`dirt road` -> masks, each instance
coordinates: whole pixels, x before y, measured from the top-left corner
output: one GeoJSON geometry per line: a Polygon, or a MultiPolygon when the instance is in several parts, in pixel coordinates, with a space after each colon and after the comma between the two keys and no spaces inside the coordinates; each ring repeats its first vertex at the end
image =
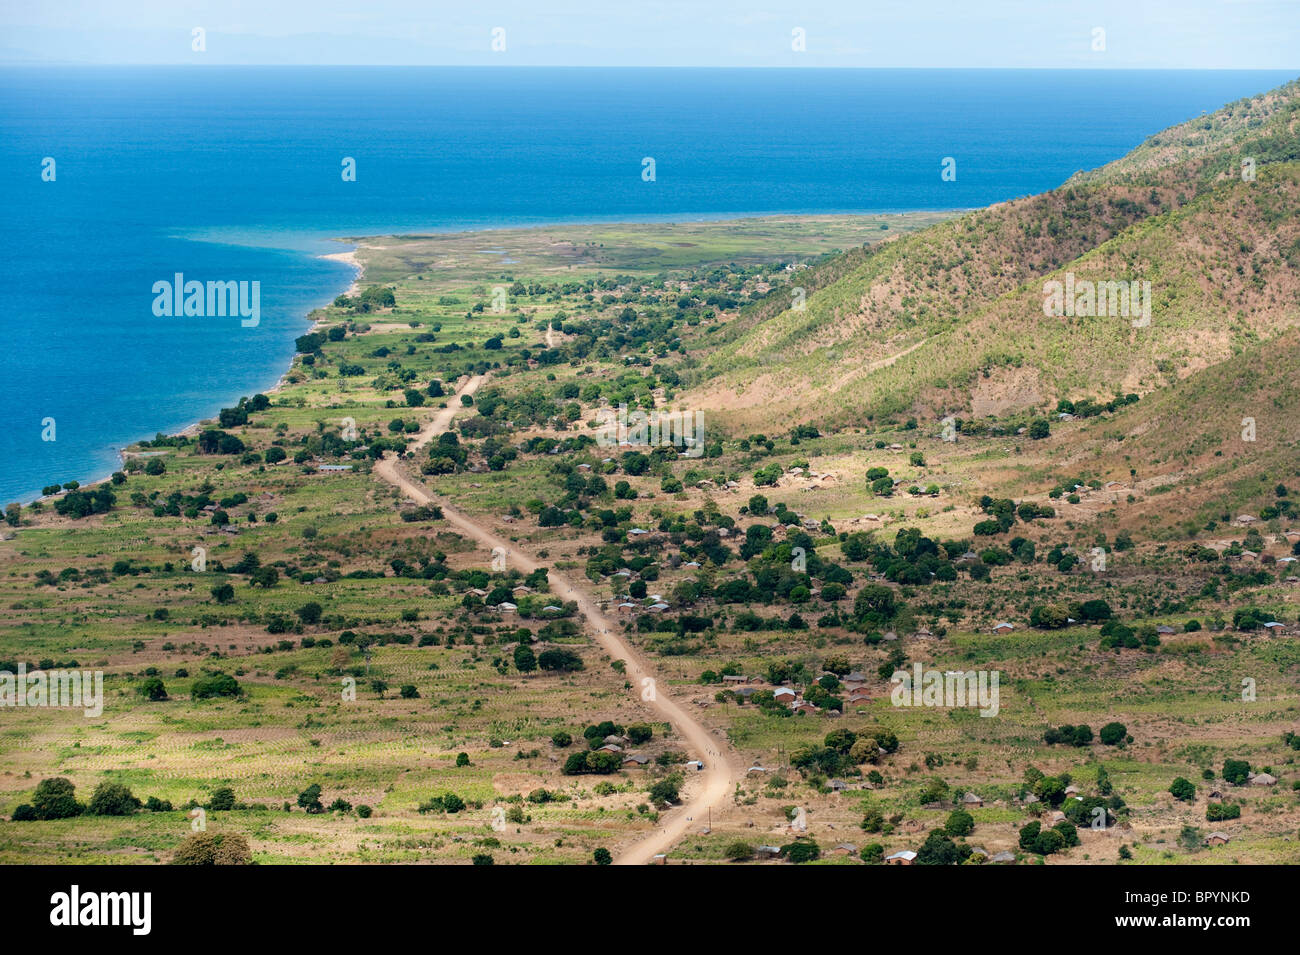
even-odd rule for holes
{"type": "MultiPolygon", "coordinates": [[[[614,659],[624,661],[630,689],[669,722],[683,738],[692,757],[705,763],[702,771],[689,771],[682,805],[662,815],[655,831],[615,851],[615,864],[629,865],[648,864],[656,854],[665,852],[689,830],[706,826],[710,810],[722,808],[744,774],[739,758],[726,741],[708,729],[665,691],[652,667],[627,644],[615,624],[605,616],[593,598],[565,575],[548,568],[551,591],[562,600],[575,602],[599,645],[614,659]]],[[[505,548],[509,567],[529,574],[541,565],[506,538],[438,498],[400,468],[399,460],[390,453],[376,464],[373,472],[416,502],[441,506],[446,522],[487,549],[505,548]]],[[[416,452],[450,427],[464,394],[472,395],[484,383],[483,375],[469,378],[407,448],[416,452]]]]}

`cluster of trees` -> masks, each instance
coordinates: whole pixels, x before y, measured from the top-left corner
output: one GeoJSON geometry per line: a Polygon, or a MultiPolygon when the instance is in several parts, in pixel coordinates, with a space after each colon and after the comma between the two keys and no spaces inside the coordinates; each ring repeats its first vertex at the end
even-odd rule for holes
{"type": "Polygon", "coordinates": [[[1151,624],[1144,624],[1135,629],[1114,618],[1105,622],[1100,629],[1101,638],[1098,649],[1112,649],[1117,652],[1121,649],[1130,649],[1145,648],[1151,651],[1161,643],[1155,626],[1151,624]]]}
{"type": "Polygon", "coordinates": [[[1118,395],[1104,403],[1085,398],[1073,401],[1064,398],[1059,400],[1056,409],[1057,413],[1063,413],[1085,418],[1096,416],[1105,413],[1113,413],[1120,408],[1139,401],[1139,396],[1133,392],[1123,395],[1118,395]]]}
{"type": "Polygon", "coordinates": [[[436,813],[456,814],[465,810],[467,806],[464,800],[456,794],[448,792],[440,795],[433,796],[419,805],[418,810],[421,814],[436,813]]]}
{"type": "Polygon", "coordinates": [[[96,787],[88,803],[84,804],[76,800],[75,785],[63,776],[41,780],[34,791],[31,803],[21,804],[15,808],[12,818],[14,822],[50,820],[78,817],[84,814],[100,816],[129,816],[143,808],[151,812],[172,811],[171,803],[151,796],[146,804],[132,794],[130,789],[122,784],[106,781],[96,787]]]}
{"type": "Polygon", "coordinates": [[[116,497],[109,484],[102,484],[85,491],[74,489],[53,502],[54,510],[61,516],[79,519],[95,514],[108,513],[116,503],[116,497]]]}
{"type": "Polygon", "coordinates": [[[566,760],[562,772],[567,775],[598,774],[609,774],[619,771],[622,766],[622,756],[618,753],[594,749],[586,751],[577,751],[571,754],[566,760]]]}
{"type": "MultiPolygon", "coordinates": [[[[396,304],[394,289],[377,285],[371,285],[355,296],[339,295],[333,302],[334,307],[348,309],[355,313],[366,313],[383,308],[393,308],[396,304]]],[[[331,333],[336,327],[341,330],[341,326],[335,326],[330,329],[331,333]]]]}
{"type": "Polygon", "coordinates": [[[1068,820],[1062,820],[1050,828],[1045,829],[1040,822],[1035,820],[1030,822],[1019,830],[1019,845],[1022,850],[1046,856],[1080,845],[1076,826],[1068,820]]]}
{"type": "Polygon", "coordinates": [[[980,509],[990,517],[974,525],[973,533],[978,536],[993,536],[1007,532],[1015,524],[1017,517],[1023,522],[1028,523],[1035,520],[1055,517],[1055,509],[1047,505],[1041,505],[1028,501],[1022,502],[1018,507],[1012,499],[995,499],[985,494],[979,501],[980,509]]]}
{"type": "Polygon", "coordinates": [[[813,775],[831,776],[857,773],[857,767],[865,763],[876,763],[882,755],[896,753],[900,744],[895,732],[880,726],[870,726],[856,731],[841,727],[828,733],[820,746],[814,744],[806,745],[794,751],[790,757],[790,764],[806,777],[813,775]]]}
{"type": "Polygon", "coordinates": [[[1032,608],[1029,621],[1031,626],[1041,629],[1060,629],[1074,622],[1092,623],[1110,620],[1112,611],[1108,603],[1100,599],[1091,599],[1086,601],[1066,603],[1055,602],[1036,606],[1032,608]]]}
{"type": "Polygon", "coordinates": [[[218,697],[234,697],[241,696],[244,691],[238,682],[233,676],[223,673],[197,678],[191,686],[191,697],[197,700],[218,697]]]}

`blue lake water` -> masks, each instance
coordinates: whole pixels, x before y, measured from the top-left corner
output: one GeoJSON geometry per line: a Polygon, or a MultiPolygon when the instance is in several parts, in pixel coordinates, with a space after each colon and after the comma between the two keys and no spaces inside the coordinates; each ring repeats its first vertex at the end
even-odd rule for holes
{"type": "Polygon", "coordinates": [[[1051,189],[1075,171],[1108,162],[1167,126],[1295,78],[1271,71],[1077,71],[399,68],[0,68],[0,235],[10,273],[0,312],[5,344],[0,362],[0,502],[31,499],[45,484],[106,476],[130,441],[182,428],[245,395],[272,387],[286,369],[307,312],[345,289],[353,272],[317,255],[340,249],[333,236],[590,220],[700,218],[748,213],[878,211],[966,208],[1051,189]],[[261,323],[245,329],[237,318],[154,316],[152,284],[180,272],[188,279],[259,281],[261,323]],[[346,155],[357,161],[357,182],[343,182],[340,163],[346,155]],[[957,160],[956,182],[940,180],[942,157],[957,160]],[[655,159],[656,182],[642,181],[642,158],[655,159]],[[56,181],[41,180],[43,158],[55,159],[56,181]],[[55,420],[56,441],[41,440],[46,418],[55,420]]]}

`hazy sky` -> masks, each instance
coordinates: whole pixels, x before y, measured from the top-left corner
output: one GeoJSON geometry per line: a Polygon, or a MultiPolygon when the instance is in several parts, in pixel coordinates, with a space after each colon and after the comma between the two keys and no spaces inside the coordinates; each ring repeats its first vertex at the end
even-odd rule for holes
{"type": "Polygon", "coordinates": [[[532,65],[1154,68],[1294,68],[1300,65],[1300,0],[807,0],[793,3],[764,0],[671,0],[655,2],[608,0],[461,0],[113,0],[0,0],[0,62],[331,64],[431,64],[532,65]],[[192,50],[193,29],[205,30],[206,51],[192,50]],[[504,30],[504,51],[492,50],[494,27],[504,30]],[[795,51],[795,30],[803,30],[805,50],[795,51]]]}

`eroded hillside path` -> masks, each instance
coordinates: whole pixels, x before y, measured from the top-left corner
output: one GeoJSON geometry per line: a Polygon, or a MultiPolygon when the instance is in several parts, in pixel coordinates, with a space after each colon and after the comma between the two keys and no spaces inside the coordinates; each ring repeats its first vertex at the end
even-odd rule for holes
{"type": "MultiPolygon", "coordinates": [[[[721,809],[744,774],[740,759],[729,743],[690,714],[683,705],[666,692],[667,686],[651,665],[629,646],[614,623],[603,613],[593,596],[564,574],[547,567],[552,592],[562,600],[576,603],[597,642],[615,660],[623,660],[633,692],[675,727],[693,757],[704,762],[703,771],[688,772],[682,805],[662,814],[655,829],[643,837],[617,848],[614,864],[637,865],[650,863],[655,855],[668,851],[689,829],[705,827],[710,810],[721,809]],[[653,693],[642,692],[647,685],[653,693]]],[[[486,549],[504,548],[511,567],[530,574],[542,565],[500,534],[431,493],[404,471],[395,455],[388,451],[375,465],[374,473],[420,504],[438,504],[447,522],[486,549]]],[[[460,406],[460,396],[475,394],[486,376],[471,376],[408,446],[408,451],[417,452],[449,428],[460,406]]]]}

